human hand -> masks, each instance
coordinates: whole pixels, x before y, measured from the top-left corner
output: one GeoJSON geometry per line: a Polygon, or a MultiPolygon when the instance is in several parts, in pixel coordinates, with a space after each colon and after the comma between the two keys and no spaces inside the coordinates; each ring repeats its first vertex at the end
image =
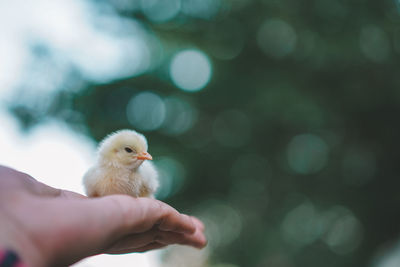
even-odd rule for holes
{"type": "Polygon", "coordinates": [[[203,233],[204,227],[200,220],[180,213],[168,205],[158,200],[146,198],[134,198],[123,195],[114,195],[95,199],[91,199],[79,194],[50,187],[39,182],[27,175],[9,168],[0,166],[0,246],[16,251],[24,261],[31,266],[66,266],[86,257],[102,253],[108,253],[115,254],[146,251],[163,247],[172,244],[182,244],[202,248],[207,244],[203,233]]]}

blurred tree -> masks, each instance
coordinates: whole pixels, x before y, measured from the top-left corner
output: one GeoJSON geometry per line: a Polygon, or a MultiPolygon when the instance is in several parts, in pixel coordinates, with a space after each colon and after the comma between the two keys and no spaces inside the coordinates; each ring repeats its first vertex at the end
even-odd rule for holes
{"type": "Polygon", "coordinates": [[[398,120],[400,101],[399,87],[400,19],[395,1],[351,0],[283,0],[235,0],[131,1],[106,1],[125,18],[141,23],[153,38],[156,51],[151,66],[141,75],[100,84],[87,81],[83,75],[74,72],[70,78],[81,80],[80,84],[66,83],[63,89],[51,97],[51,104],[37,106],[16,100],[10,108],[27,127],[49,116],[64,120],[98,140],[112,131],[122,128],[134,128],[145,133],[162,175],[162,187],[159,197],[183,211],[195,212],[206,221],[209,233],[211,254],[208,264],[214,266],[224,263],[238,266],[365,266],[371,262],[372,255],[384,244],[395,241],[400,231],[400,208],[398,150],[400,131],[398,120]]]}

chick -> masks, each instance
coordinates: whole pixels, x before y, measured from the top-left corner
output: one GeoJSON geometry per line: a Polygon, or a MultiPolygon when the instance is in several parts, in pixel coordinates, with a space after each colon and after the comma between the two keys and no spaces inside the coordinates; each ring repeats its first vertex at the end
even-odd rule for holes
{"type": "Polygon", "coordinates": [[[127,194],[136,197],[149,197],[154,198],[154,194],[158,186],[158,174],[153,164],[147,160],[152,160],[152,156],[147,151],[148,147],[146,139],[144,136],[132,130],[121,130],[107,136],[100,144],[98,150],[98,156],[96,164],[87,171],[83,178],[84,185],[87,196],[92,197],[97,197],[114,194],[127,194]]]}

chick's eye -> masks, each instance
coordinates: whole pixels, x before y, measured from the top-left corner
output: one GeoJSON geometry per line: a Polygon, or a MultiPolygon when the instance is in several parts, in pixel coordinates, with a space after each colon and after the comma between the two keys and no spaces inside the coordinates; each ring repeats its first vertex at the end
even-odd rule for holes
{"type": "Polygon", "coordinates": [[[124,148],[126,152],[131,153],[134,151],[130,148],[126,147],[124,148]]]}

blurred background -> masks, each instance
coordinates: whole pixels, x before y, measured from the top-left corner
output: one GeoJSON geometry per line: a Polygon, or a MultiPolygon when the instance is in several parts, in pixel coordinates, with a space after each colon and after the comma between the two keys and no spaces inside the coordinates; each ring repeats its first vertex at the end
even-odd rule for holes
{"type": "Polygon", "coordinates": [[[76,266],[247,267],[356,266],[389,267],[400,266],[400,193],[399,167],[400,129],[400,3],[394,0],[111,0],[0,0],[0,162],[29,173],[38,179],[54,186],[82,192],[81,177],[93,162],[97,143],[110,132],[124,128],[134,129],[147,135],[150,151],[160,172],[161,186],[157,197],[181,211],[199,216],[206,223],[209,245],[202,251],[176,246],[159,252],[124,256],[99,256],[81,262],[76,266]]]}

